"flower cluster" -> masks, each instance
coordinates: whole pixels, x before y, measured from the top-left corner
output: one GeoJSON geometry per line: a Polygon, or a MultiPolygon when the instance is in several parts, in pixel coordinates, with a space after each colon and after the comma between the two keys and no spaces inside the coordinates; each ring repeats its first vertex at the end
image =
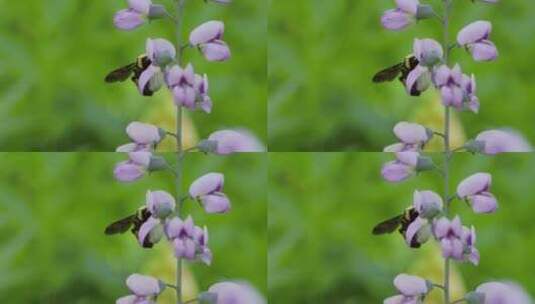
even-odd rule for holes
{"type": "Polygon", "coordinates": [[[167,221],[165,225],[165,233],[168,240],[172,242],[175,253],[175,257],[181,257],[191,261],[199,260],[208,265],[210,265],[212,260],[212,253],[208,246],[208,230],[206,227],[202,228],[195,226],[192,217],[188,216],[185,221],[181,220],[179,217],[175,217],[167,221]]]}
{"type": "MultiPolygon", "coordinates": [[[[208,214],[221,214],[229,212],[231,208],[230,198],[223,192],[224,175],[220,173],[208,173],[195,180],[189,188],[189,195],[181,197],[180,188],[182,173],[182,162],[186,154],[195,151],[224,155],[239,152],[255,152],[265,150],[255,137],[243,130],[222,130],[214,132],[194,147],[184,150],[181,142],[182,126],[178,123],[176,133],[146,123],[134,121],[129,124],[125,130],[131,142],[120,146],[115,151],[127,154],[129,159],[117,163],[114,170],[115,179],[122,182],[134,182],[154,171],[168,171],[173,174],[178,191],[176,197],[163,190],[147,191],[145,203],[135,214],[111,224],[105,230],[106,234],[122,233],[130,228],[142,248],[151,248],[157,243],[164,240],[171,244],[177,261],[177,271],[181,271],[182,261],[199,262],[210,265],[213,258],[212,250],[208,247],[209,234],[206,226],[196,226],[191,215],[184,217],[181,213],[182,206],[188,201],[198,202],[208,214]],[[158,146],[169,135],[177,141],[177,163],[174,167],[163,157],[156,154],[158,146]]],[[[224,23],[215,20],[202,23],[190,32],[188,42],[176,45],[163,38],[147,38],[145,46],[145,53],[138,57],[137,62],[112,72],[106,78],[107,82],[123,81],[133,73],[132,79],[141,95],[151,96],[162,88],[167,88],[172,95],[174,104],[177,108],[177,115],[181,115],[183,109],[211,113],[213,109],[212,99],[209,94],[209,83],[207,74],[196,74],[192,62],[184,65],[181,61],[183,52],[190,48],[197,48],[204,59],[210,62],[226,62],[231,56],[230,48],[223,39],[224,23]],[[123,75],[124,70],[128,70],[127,74],[123,75]]],[[[133,273],[125,282],[132,294],[117,299],[118,304],[154,304],[167,286],[176,289],[177,303],[234,304],[264,304],[265,300],[248,284],[236,282],[221,282],[213,285],[194,299],[182,300],[181,280],[176,281],[176,285],[165,283],[153,277],[133,273]]],[[[177,15],[170,14],[164,5],[155,4],[150,0],[127,0],[128,8],[121,10],[115,14],[114,25],[121,30],[131,31],[153,20],[167,18],[174,22],[180,36],[185,0],[175,0],[177,15]]],[[[230,4],[231,0],[211,0],[204,3],[230,4]]]]}
{"type": "MultiPolygon", "coordinates": [[[[444,16],[440,16],[431,5],[423,4],[418,0],[395,0],[397,8],[386,11],[381,18],[381,23],[386,29],[398,31],[404,29],[420,20],[436,18],[443,24],[445,40],[442,44],[432,39],[415,39],[409,61],[403,64],[409,71],[400,78],[404,83],[407,93],[413,96],[419,96],[429,88],[434,87],[440,95],[442,104],[446,110],[444,132],[439,132],[415,123],[401,122],[395,125],[394,133],[399,142],[388,146],[383,150],[395,154],[395,159],[384,164],[381,171],[382,177],[389,182],[401,182],[421,171],[436,170],[444,177],[445,190],[442,197],[432,190],[414,191],[413,203],[401,218],[401,232],[408,246],[412,248],[418,248],[430,239],[435,239],[440,246],[443,258],[447,261],[469,262],[477,266],[480,261],[480,254],[476,246],[476,231],[474,226],[464,226],[459,215],[450,217],[449,208],[454,201],[463,201],[477,214],[487,214],[496,212],[498,205],[497,199],[490,191],[492,178],[490,173],[481,172],[468,176],[459,183],[455,195],[449,193],[449,166],[453,153],[461,150],[490,155],[506,152],[529,151],[533,148],[520,136],[509,130],[492,130],[484,131],[460,147],[450,147],[449,120],[450,109],[479,113],[481,104],[477,94],[476,75],[463,73],[460,64],[449,64],[449,53],[458,48],[466,50],[475,62],[495,61],[499,52],[490,37],[492,26],[490,22],[481,20],[470,23],[458,32],[455,45],[448,42],[448,27],[452,0],[443,0],[444,16]],[[425,146],[434,134],[444,138],[444,162],[442,166],[436,165],[430,157],[423,156],[425,146]]],[[[394,279],[394,284],[399,294],[384,300],[384,304],[422,303],[434,285],[440,287],[444,290],[444,303],[461,303],[481,304],[500,303],[504,304],[521,303],[532,303],[529,298],[510,285],[497,282],[484,283],[457,301],[450,301],[449,276],[445,277],[444,285],[436,284],[415,276],[400,274],[394,279]]],[[[497,3],[499,0],[478,0],[487,3],[497,3]]],[[[374,229],[374,233],[382,231],[381,223],[378,230],[374,229]]]]}

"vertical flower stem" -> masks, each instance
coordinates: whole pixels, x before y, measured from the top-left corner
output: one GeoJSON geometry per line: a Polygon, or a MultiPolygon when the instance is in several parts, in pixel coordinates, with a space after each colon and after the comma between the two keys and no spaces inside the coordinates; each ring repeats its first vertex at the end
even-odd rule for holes
{"type": "MultiPolygon", "coordinates": [[[[176,191],[176,199],[178,203],[177,210],[177,215],[179,216],[181,212],[181,193],[182,175],[183,165],[182,161],[183,159],[182,155],[183,151],[182,140],[182,105],[176,105],[176,177],[175,181],[176,191]]],[[[185,0],[176,0],[176,21],[175,26],[176,30],[177,54],[177,59],[179,66],[181,63],[182,54],[182,49],[181,45],[182,41],[182,24],[185,0]]],[[[182,258],[178,257],[176,263],[177,263],[176,278],[176,304],[183,304],[182,297],[182,258]]]]}
{"type": "MultiPolygon", "coordinates": [[[[444,195],[445,203],[444,211],[447,217],[448,216],[449,206],[449,168],[451,155],[450,140],[450,114],[451,110],[449,106],[445,106],[444,131],[444,195]]],[[[451,6],[451,0],[443,0],[444,6],[444,10],[443,29],[444,33],[443,42],[443,47],[445,51],[444,61],[446,65],[448,65],[449,59],[449,22],[451,6]]],[[[444,267],[444,304],[450,304],[450,258],[445,258],[444,267]]]]}

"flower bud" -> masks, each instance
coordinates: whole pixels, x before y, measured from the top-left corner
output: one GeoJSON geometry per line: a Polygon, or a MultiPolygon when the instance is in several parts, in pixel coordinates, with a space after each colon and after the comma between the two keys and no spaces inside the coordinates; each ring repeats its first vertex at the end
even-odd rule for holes
{"type": "Polygon", "coordinates": [[[199,304],[217,304],[217,294],[212,292],[201,292],[203,293],[199,294],[198,299],[199,304]]]}
{"type": "Polygon", "coordinates": [[[416,171],[418,172],[427,171],[435,169],[435,166],[433,161],[431,157],[425,156],[419,156],[417,162],[416,167],[416,171]]]}
{"type": "Polygon", "coordinates": [[[165,158],[161,156],[158,156],[152,155],[148,166],[148,170],[152,172],[155,171],[159,171],[164,170],[168,168],[168,166],[167,162],[165,158]]]}
{"type": "Polygon", "coordinates": [[[150,6],[150,7],[148,15],[148,18],[154,20],[154,19],[158,19],[165,18],[168,14],[164,6],[163,5],[155,4],[154,4],[150,6]]]}
{"type": "Polygon", "coordinates": [[[421,4],[419,5],[418,6],[416,16],[417,20],[420,20],[432,18],[435,16],[435,13],[431,5],[421,4]]]}

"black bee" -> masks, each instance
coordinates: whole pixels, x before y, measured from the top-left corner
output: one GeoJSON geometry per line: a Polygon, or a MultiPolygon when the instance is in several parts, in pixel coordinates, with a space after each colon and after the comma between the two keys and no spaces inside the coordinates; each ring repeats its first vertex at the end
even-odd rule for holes
{"type": "MultiPolygon", "coordinates": [[[[387,68],[378,72],[374,76],[372,80],[375,83],[380,83],[388,81],[393,81],[401,72],[401,75],[398,79],[404,86],[409,73],[416,68],[419,63],[418,59],[414,56],[410,55],[411,56],[407,56],[403,62],[387,68]]],[[[422,93],[415,88],[411,88],[411,96],[418,96],[422,93]]]]}
{"type": "MultiPolygon", "coordinates": [[[[138,86],[139,77],[152,63],[150,59],[146,55],[142,55],[137,58],[136,62],[127,65],[114,70],[107,75],[105,79],[106,83],[122,82],[129,78],[133,74],[131,80],[138,86]]],[[[154,92],[147,85],[143,91],[143,96],[152,96],[154,92]]]]}
{"type": "MultiPolygon", "coordinates": [[[[393,232],[397,229],[404,238],[407,230],[408,226],[418,218],[419,214],[414,208],[409,208],[404,211],[404,213],[402,214],[386,220],[376,225],[373,229],[372,233],[375,235],[380,235],[393,232]]],[[[415,248],[419,248],[421,245],[415,238],[411,242],[410,247],[415,248]]]]}
{"type": "MultiPolygon", "coordinates": [[[[105,234],[108,235],[120,234],[124,233],[132,227],[131,231],[137,239],[137,236],[141,226],[144,223],[152,216],[151,212],[145,207],[138,209],[136,213],[116,221],[108,225],[105,230],[105,234]]],[[[145,240],[142,247],[147,248],[152,248],[154,244],[150,242],[149,238],[145,238],[145,240]]]]}

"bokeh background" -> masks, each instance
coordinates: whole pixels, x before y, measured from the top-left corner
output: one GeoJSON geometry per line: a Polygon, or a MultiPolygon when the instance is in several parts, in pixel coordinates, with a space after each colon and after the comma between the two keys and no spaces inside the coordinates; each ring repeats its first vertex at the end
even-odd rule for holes
{"type": "MultiPolygon", "coordinates": [[[[103,79],[109,71],[134,61],[145,49],[146,37],[163,37],[175,39],[174,25],[167,21],[153,22],[130,33],[115,29],[112,22],[115,12],[126,7],[126,1],[46,0],[29,0],[25,1],[1,1],[0,20],[0,151],[113,151],[124,139],[124,128],[131,120],[140,120],[173,127],[174,113],[170,95],[163,89],[152,98],[141,97],[131,82],[114,85],[105,84],[103,79]]],[[[208,63],[194,50],[190,49],[185,56],[186,62],[191,61],[198,72],[207,73],[210,79],[210,94],[215,103],[212,115],[195,112],[190,115],[199,136],[206,136],[217,129],[232,127],[242,127],[251,131],[265,143],[267,134],[266,113],[266,56],[267,2],[263,0],[251,1],[236,1],[231,5],[204,4],[204,1],[187,1],[184,36],[197,25],[209,20],[223,20],[226,25],[225,39],[232,48],[233,58],[226,63],[208,63]]],[[[158,1],[172,9],[173,0],[162,0],[158,1]]]]}
{"type": "MultiPolygon", "coordinates": [[[[401,120],[412,120],[439,126],[443,110],[439,106],[438,96],[428,90],[420,99],[408,96],[399,82],[381,85],[372,84],[371,78],[377,71],[399,62],[411,52],[414,38],[442,38],[440,25],[434,21],[424,21],[401,32],[392,32],[381,28],[380,17],[384,11],[395,6],[394,0],[366,1],[342,0],[331,1],[317,0],[270,0],[268,62],[269,104],[269,151],[378,151],[395,140],[391,131],[395,123],[401,120]]],[[[465,72],[476,73],[478,84],[478,94],[482,104],[480,114],[462,113],[457,117],[469,138],[486,128],[510,127],[520,131],[533,143],[535,139],[534,103],[535,95],[535,63],[532,59],[535,49],[535,43],[529,38],[535,36],[535,20],[531,17],[535,11],[535,2],[518,0],[502,1],[495,6],[466,0],[454,2],[451,24],[451,38],[456,37],[456,33],[467,23],[480,19],[493,21],[491,38],[498,46],[500,53],[499,60],[491,63],[476,63],[461,49],[453,50],[453,61],[461,64],[465,72]]],[[[424,2],[434,5],[439,13],[442,1],[430,0],[424,2]]]]}
{"type": "MultiPolygon", "coordinates": [[[[401,184],[390,184],[382,180],[379,173],[382,163],[391,159],[391,155],[383,153],[269,153],[269,231],[268,280],[270,303],[341,303],[345,304],[378,303],[395,292],[392,282],[396,274],[404,272],[421,275],[441,283],[443,259],[433,241],[426,243],[421,250],[410,250],[398,233],[380,237],[370,234],[374,225],[401,212],[412,203],[414,189],[442,192],[443,184],[440,174],[424,173],[401,184]]],[[[456,297],[460,299],[460,293],[474,288],[483,282],[494,280],[514,280],[535,296],[535,279],[530,270],[535,268],[535,225],[533,218],[535,154],[513,154],[491,157],[454,154],[451,182],[453,190],[464,177],[484,169],[493,175],[492,191],[498,198],[500,207],[497,213],[490,215],[476,215],[462,203],[455,201],[451,211],[461,215],[464,224],[474,224],[478,232],[477,246],[481,253],[481,264],[477,267],[467,264],[456,264],[452,274],[456,297]]],[[[425,303],[442,304],[442,298],[434,291],[433,298],[425,303]]],[[[436,163],[440,163],[441,156],[434,155],[436,163]]]]}
{"type": "MultiPolygon", "coordinates": [[[[112,172],[114,164],[125,157],[118,153],[1,153],[0,158],[0,249],[0,303],[114,303],[116,298],[128,293],[125,283],[126,276],[135,272],[153,275],[174,283],[175,264],[171,251],[164,242],[157,244],[154,250],[142,250],[130,232],[119,236],[105,236],[103,232],[107,224],[130,214],[144,203],[146,189],[174,191],[173,178],[167,173],[156,173],[133,184],[122,184],[113,180],[112,172]]],[[[215,282],[232,279],[245,280],[266,295],[267,243],[266,223],[267,179],[267,156],[260,154],[244,154],[227,157],[208,157],[196,154],[187,156],[183,188],[186,189],[195,178],[207,172],[223,172],[226,178],[225,191],[232,200],[232,211],[226,215],[206,215],[199,206],[188,201],[183,213],[193,215],[197,225],[207,225],[210,230],[210,246],[214,254],[213,266],[188,263],[186,293],[190,300],[198,290],[205,290],[215,282]]],[[[164,292],[160,303],[174,303],[172,290],[164,292]]]]}

